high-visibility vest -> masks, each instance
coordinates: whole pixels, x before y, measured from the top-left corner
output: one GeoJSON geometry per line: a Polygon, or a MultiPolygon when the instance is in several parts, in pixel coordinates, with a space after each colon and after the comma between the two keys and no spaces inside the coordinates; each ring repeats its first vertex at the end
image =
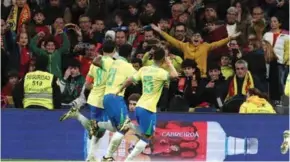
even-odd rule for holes
{"type": "Polygon", "coordinates": [[[34,71],[36,72],[31,72],[27,73],[24,79],[24,97],[23,102],[24,108],[28,108],[27,107],[32,105],[41,106],[51,110],[54,109],[53,104],[53,91],[52,87],[53,75],[47,72],[39,71],[34,71]]]}

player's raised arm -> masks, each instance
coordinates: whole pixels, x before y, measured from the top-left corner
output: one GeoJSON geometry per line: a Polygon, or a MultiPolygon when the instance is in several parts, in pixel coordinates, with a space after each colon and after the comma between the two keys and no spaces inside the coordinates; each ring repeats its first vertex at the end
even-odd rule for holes
{"type": "Polygon", "coordinates": [[[165,57],[165,61],[169,68],[170,72],[169,76],[170,74],[170,78],[174,78],[172,79],[177,78],[178,78],[178,73],[172,63],[169,57],[165,57]]]}

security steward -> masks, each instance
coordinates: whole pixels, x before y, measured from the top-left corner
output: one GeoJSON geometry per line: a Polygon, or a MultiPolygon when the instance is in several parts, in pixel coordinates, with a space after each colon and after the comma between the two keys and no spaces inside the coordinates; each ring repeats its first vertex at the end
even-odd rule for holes
{"type": "Polygon", "coordinates": [[[32,72],[28,72],[23,79],[15,88],[13,92],[13,98],[16,108],[38,108],[51,110],[56,109],[61,109],[61,94],[60,89],[57,83],[57,77],[47,71],[48,63],[49,62],[48,57],[43,55],[39,55],[36,59],[35,68],[36,70],[32,72]]]}

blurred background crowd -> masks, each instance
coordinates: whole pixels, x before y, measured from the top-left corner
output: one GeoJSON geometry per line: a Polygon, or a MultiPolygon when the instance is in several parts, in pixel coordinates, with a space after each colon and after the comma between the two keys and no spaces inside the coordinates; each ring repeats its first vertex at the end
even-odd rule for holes
{"type": "MultiPolygon", "coordinates": [[[[180,75],[179,79],[172,81],[168,89],[164,89],[158,105],[160,111],[175,111],[190,112],[197,108],[217,111],[222,108],[224,112],[239,112],[240,106],[243,102],[247,102],[253,107],[258,107],[268,102],[274,107],[284,105],[283,98],[286,81],[289,71],[289,0],[283,0],[1,0],[1,96],[2,106],[13,105],[13,89],[26,73],[35,70],[36,59],[40,54],[49,57],[49,64],[46,70],[58,78],[60,93],[59,102],[70,105],[80,94],[93,58],[102,54],[102,43],[106,40],[114,40],[117,46],[116,58],[120,53],[131,53],[130,61],[136,70],[153,64],[152,55],[155,46],[162,46],[180,75]],[[250,92],[257,97],[245,101],[248,90],[256,88],[250,92]],[[237,32],[242,32],[240,36],[235,39],[229,37],[237,32]],[[151,22],[160,28],[155,29],[150,26],[151,22]]],[[[127,88],[125,96],[131,111],[142,93],[142,85],[138,84],[127,88]]],[[[164,69],[168,68],[164,65],[164,69]]]]}

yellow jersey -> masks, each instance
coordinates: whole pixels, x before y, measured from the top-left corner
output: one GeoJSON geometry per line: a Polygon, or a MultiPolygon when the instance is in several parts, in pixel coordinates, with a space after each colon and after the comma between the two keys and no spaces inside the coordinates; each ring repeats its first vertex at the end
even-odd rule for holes
{"type": "Polygon", "coordinates": [[[165,70],[155,65],[150,65],[152,66],[146,66],[141,68],[133,77],[134,82],[142,81],[142,95],[138,102],[136,106],[138,106],[155,113],[157,110],[156,111],[157,104],[161,95],[164,85],[169,85],[169,73],[165,70]]]}
{"type": "Polygon", "coordinates": [[[93,87],[88,97],[87,103],[91,105],[99,108],[103,108],[103,98],[105,91],[106,86],[106,82],[108,75],[108,69],[110,68],[114,61],[111,57],[107,56],[104,56],[102,59],[102,68],[96,66],[92,64],[91,65],[89,71],[87,75],[94,80],[93,85],[93,87]]]}
{"type": "Polygon", "coordinates": [[[248,98],[247,99],[247,100],[241,105],[239,113],[250,114],[276,114],[275,110],[269,102],[263,98],[259,98],[258,96],[252,96],[248,98]]]}
{"type": "MultiPolygon", "coordinates": [[[[171,61],[173,65],[177,72],[180,72],[181,70],[181,66],[183,59],[179,56],[175,56],[174,58],[170,58],[171,61]]],[[[154,60],[152,58],[151,60],[149,59],[150,55],[148,51],[147,53],[145,53],[142,59],[142,62],[143,66],[150,66],[154,64],[154,60]]],[[[161,66],[161,68],[165,69],[166,71],[170,72],[170,70],[169,66],[165,63],[164,62],[161,66]]]]}
{"type": "MultiPolygon", "coordinates": [[[[116,94],[118,90],[122,87],[122,85],[129,77],[133,76],[136,72],[136,71],[130,62],[129,64],[126,59],[121,57],[118,58],[118,59],[114,61],[109,71],[108,78],[106,84],[105,96],[107,94],[116,94]]],[[[126,90],[123,90],[123,92],[119,93],[120,96],[124,96],[124,92],[126,90]]]]}

